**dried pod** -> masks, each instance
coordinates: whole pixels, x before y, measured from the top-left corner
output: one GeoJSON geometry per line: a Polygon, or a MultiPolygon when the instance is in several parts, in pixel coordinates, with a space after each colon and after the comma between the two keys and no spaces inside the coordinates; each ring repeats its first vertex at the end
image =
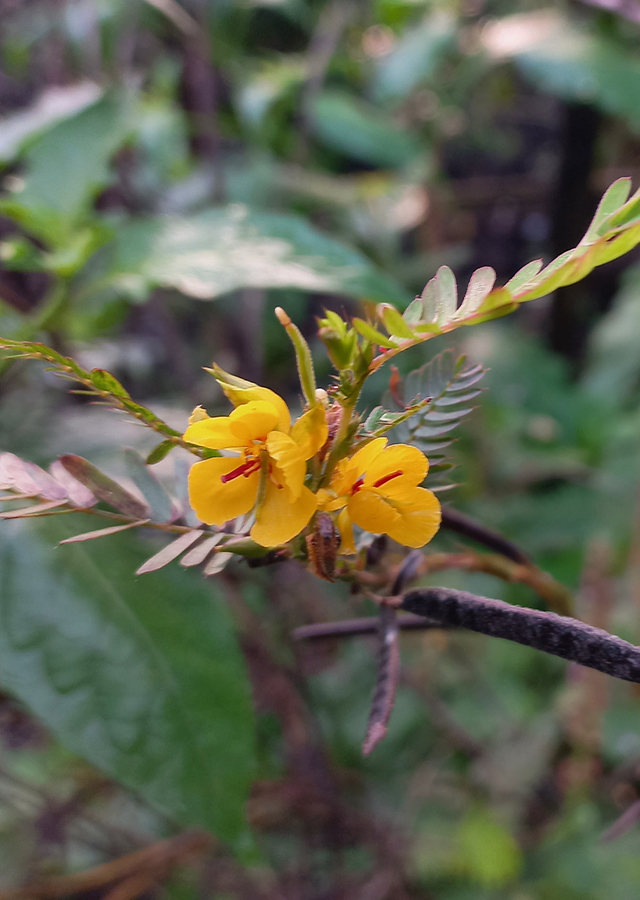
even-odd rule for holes
{"type": "Polygon", "coordinates": [[[340,535],[330,515],[324,512],[320,512],[316,514],[313,533],[306,537],[310,566],[315,575],[328,581],[334,581],[335,564],[340,542],[340,535]]]}

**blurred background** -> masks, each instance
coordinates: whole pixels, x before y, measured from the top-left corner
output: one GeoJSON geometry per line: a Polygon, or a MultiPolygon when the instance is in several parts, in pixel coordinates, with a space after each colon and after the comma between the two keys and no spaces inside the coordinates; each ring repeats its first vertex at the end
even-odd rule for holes
{"type": "MultiPolygon", "coordinates": [[[[604,189],[618,176],[640,173],[640,4],[635,0],[577,0],[555,3],[478,0],[0,0],[0,335],[44,341],[83,363],[112,370],[132,394],[181,430],[196,403],[221,414],[228,408],[204,366],[211,363],[275,389],[300,408],[292,349],[272,310],[283,305],[312,342],[321,384],[331,371],[314,333],[322,309],[361,315],[371,301],[405,305],[445,263],[463,283],[477,266],[493,265],[502,284],[532,258],[550,259],[580,241],[604,189]]],[[[374,650],[367,638],[302,646],[289,639],[294,626],[366,613],[344,586],[331,586],[284,564],[264,570],[235,565],[213,580],[166,573],[156,615],[195,596],[233,611],[251,682],[256,719],[252,785],[241,844],[175,868],[112,899],[213,897],[372,900],[636,900],[640,891],[640,829],[614,835],[605,831],[640,797],[640,697],[636,688],[515,645],[461,632],[404,635],[401,684],[387,739],[365,760],[360,749],[375,678],[374,650]]],[[[456,465],[447,502],[509,536],[574,593],[580,618],[640,643],[640,256],[636,251],[508,318],[433,341],[398,360],[407,372],[449,346],[488,368],[483,392],[449,452],[456,465]]],[[[94,691],[65,722],[42,724],[48,679],[62,692],[76,689],[73,642],[34,666],[35,627],[19,617],[19,581],[5,567],[0,589],[2,629],[19,660],[0,700],[0,886],[5,890],[104,863],[173,833],[175,826],[137,790],[127,790],[68,750],[83,727],[96,761],[103,749],[85,706],[111,702],[94,691]]],[[[148,452],[154,439],[114,412],[90,404],[34,363],[3,364],[0,382],[0,448],[46,466],[61,453],[79,453],[117,477],[125,474],[122,445],[148,452]]],[[[56,577],[77,578],[45,520],[43,528],[0,521],[0,551],[20,534],[25,561],[54,630],[57,616],[77,616],[66,581],[49,600],[56,577]]],[[[130,534],[96,545],[84,591],[107,572],[126,601],[150,590],[132,572],[160,543],[130,534]]],[[[429,581],[543,609],[532,590],[475,572],[443,571],[429,581]]],[[[390,374],[383,371],[367,388],[364,405],[378,404],[390,374]]],[[[428,549],[459,550],[463,541],[443,532],[428,549]]],[[[64,895],[112,898],[99,883],[64,895]]],[[[159,471],[173,478],[173,456],[159,471]]]]}

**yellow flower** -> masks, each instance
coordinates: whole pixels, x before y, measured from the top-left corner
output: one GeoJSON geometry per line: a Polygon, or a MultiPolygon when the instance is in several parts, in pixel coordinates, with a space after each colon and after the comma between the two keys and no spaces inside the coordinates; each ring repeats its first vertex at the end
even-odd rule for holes
{"type": "Polygon", "coordinates": [[[329,488],[318,491],[318,508],[327,511],[341,510],[337,518],[337,524],[342,536],[341,553],[355,553],[352,523],[371,533],[386,534],[399,543],[412,548],[422,547],[431,540],[440,527],[441,511],[439,502],[432,492],[418,486],[424,479],[428,470],[428,459],[417,448],[403,444],[387,446],[387,438],[379,438],[372,441],[352,456],[339,462],[333,474],[329,488]]]}
{"type": "Polygon", "coordinates": [[[239,455],[207,459],[194,464],[189,472],[189,495],[191,504],[201,521],[210,525],[218,525],[255,509],[256,520],[250,532],[252,539],[262,546],[269,547],[285,543],[302,531],[317,508],[317,497],[304,484],[307,469],[306,460],[312,457],[327,440],[327,426],[323,408],[317,405],[301,416],[292,428],[289,410],[283,399],[270,390],[243,382],[241,388],[222,385],[236,407],[229,416],[210,418],[198,407],[184,435],[185,441],[211,449],[234,451],[239,455]]]}

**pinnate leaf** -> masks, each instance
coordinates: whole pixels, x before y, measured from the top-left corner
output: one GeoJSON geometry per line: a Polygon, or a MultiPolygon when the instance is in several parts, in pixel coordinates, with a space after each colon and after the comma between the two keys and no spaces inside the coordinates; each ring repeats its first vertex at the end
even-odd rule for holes
{"type": "MultiPolygon", "coordinates": [[[[444,472],[443,450],[451,443],[450,434],[473,409],[468,403],[481,393],[477,386],[486,372],[480,365],[469,365],[464,357],[457,358],[452,350],[447,350],[435,357],[426,364],[408,375],[402,387],[403,402],[406,407],[421,401],[422,406],[407,420],[397,426],[393,433],[398,440],[417,445],[429,458],[432,472],[444,472]]],[[[385,395],[385,401],[391,405],[397,405],[394,400],[396,393],[385,395]]]]}
{"type": "Polygon", "coordinates": [[[86,370],[73,359],[62,355],[42,343],[20,341],[0,336],[0,350],[6,350],[11,358],[39,359],[51,363],[56,374],[77,382],[90,394],[94,394],[102,400],[128,413],[177,444],[197,454],[196,450],[183,442],[179,432],[174,429],[148,409],[132,400],[126,390],[112,374],[101,369],[86,370]]]}
{"type": "MultiPolygon", "coordinates": [[[[622,178],[613,183],[604,194],[587,232],[578,246],[563,253],[544,267],[539,259],[524,265],[503,287],[494,288],[495,272],[489,267],[483,267],[473,272],[463,300],[459,307],[455,276],[449,267],[443,265],[425,287],[421,295],[409,305],[403,317],[405,328],[400,332],[395,319],[385,304],[378,307],[378,316],[391,335],[385,344],[380,335],[374,342],[389,352],[382,353],[373,361],[372,371],[404,349],[464,325],[475,325],[507,314],[517,309],[521,303],[536,299],[582,279],[595,268],[621,256],[640,243],[640,189],[629,198],[629,179],[622,178]],[[407,330],[413,334],[412,340],[408,337],[407,330]]],[[[357,330],[366,337],[363,327],[356,325],[357,330]]],[[[367,329],[374,329],[366,323],[367,329]]]]}

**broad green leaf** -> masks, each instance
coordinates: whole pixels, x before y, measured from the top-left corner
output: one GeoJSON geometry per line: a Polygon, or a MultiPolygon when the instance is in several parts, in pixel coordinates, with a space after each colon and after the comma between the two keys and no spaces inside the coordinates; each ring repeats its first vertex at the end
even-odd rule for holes
{"type": "Polygon", "coordinates": [[[210,299],[242,287],[275,288],[294,287],[302,290],[367,298],[404,307],[411,298],[401,286],[386,276],[360,253],[322,234],[301,218],[286,214],[254,212],[243,206],[234,205],[229,207],[210,209],[189,217],[168,216],[128,223],[120,228],[110,249],[111,257],[107,278],[124,292],[143,299],[153,286],[173,287],[188,295],[202,299],[210,299]]]}
{"type": "Polygon", "coordinates": [[[454,43],[456,32],[456,24],[452,12],[441,9],[427,16],[417,27],[406,29],[391,52],[378,61],[374,82],[377,97],[381,99],[402,99],[422,82],[432,77],[448,49],[454,43]]]}
{"type": "Polygon", "coordinates": [[[549,8],[530,12],[520,13],[497,20],[483,30],[483,44],[494,57],[512,59],[524,75],[545,91],[579,103],[592,103],[607,112],[621,116],[636,132],[640,132],[640,111],[637,101],[640,90],[640,60],[635,52],[626,49],[622,43],[594,33],[590,33],[556,9],[549,8]]]}
{"type": "Polygon", "coordinates": [[[316,134],[326,145],[346,156],[384,168],[395,168],[404,166],[416,158],[421,152],[420,143],[411,135],[401,129],[375,107],[367,105],[346,92],[327,89],[321,92],[311,106],[311,121],[316,134]]]}
{"type": "Polygon", "coordinates": [[[86,81],[75,84],[51,87],[45,90],[29,107],[18,112],[0,119],[0,160],[7,163],[18,154],[24,142],[60,121],[75,115],[88,106],[94,104],[101,96],[102,90],[98,84],[86,81]]]}
{"type": "Polygon", "coordinates": [[[111,180],[109,163],[113,154],[124,142],[131,130],[131,99],[125,94],[113,94],[105,97],[73,117],[59,123],[42,135],[25,155],[24,188],[1,201],[0,206],[4,213],[17,220],[30,232],[54,247],[63,247],[67,245],[74,230],[86,218],[95,197],[111,180]]]}
{"type": "Polygon", "coordinates": [[[11,523],[0,527],[0,684],[27,705],[69,749],[138,793],[184,825],[204,827],[231,841],[243,830],[243,809],[253,768],[254,737],[249,684],[225,603],[213,585],[176,568],[136,579],[134,573],[146,556],[132,535],[115,535],[102,541],[55,548],[55,542],[71,535],[63,523],[49,521],[45,527],[33,528],[11,523]]]}

